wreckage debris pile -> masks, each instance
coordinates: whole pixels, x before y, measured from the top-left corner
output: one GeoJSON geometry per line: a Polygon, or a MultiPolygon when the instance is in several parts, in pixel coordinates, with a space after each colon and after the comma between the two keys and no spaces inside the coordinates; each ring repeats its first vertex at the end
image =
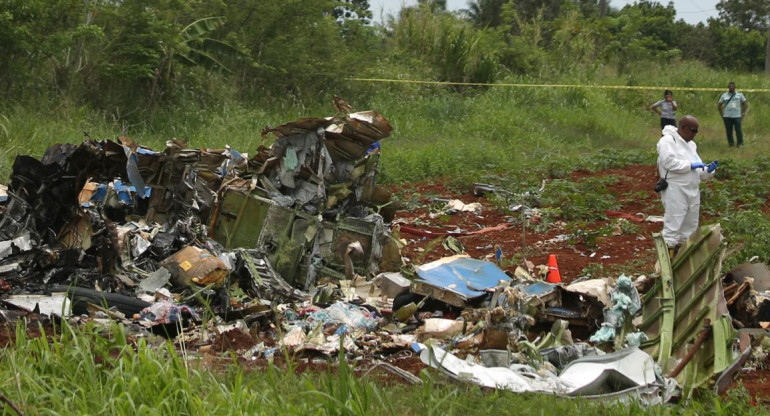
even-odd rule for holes
{"type": "MultiPolygon", "coordinates": [[[[688,364],[692,357],[683,353],[705,322],[720,322],[723,345],[712,345],[710,351],[721,360],[707,369],[707,378],[724,371],[738,359],[733,350],[734,331],[726,307],[748,327],[767,320],[770,301],[751,290],[762,282],[734,272],[724,290],[730,295],[725,303],[720,280],[709,274],[710,292],[701,293],[707,313],[666,315],[675,299],[659,281],[695,273],[676,259],[641,297],[630,278],[582,280],[568,285],[543,281],[533,270],[518,269],[512,277],[493,263],[460,254],[413,267],[401,259],[401,242],[387,228],[395,213],[388,191],[376,184],[380,143],[392,130],[386,119],[372,110],[338,117],[302,119],[262,131],[276,138],[271,147],[260,146],[252,157],[232,149],[190,149],[182,142],[170,139],[164,151],[153,151],[128,138],[51,146],[39,160],[29,156],[16,157],[9,187],[0,191],[0,286],[6,322],[36,314],[68,317],[73,321],[109,318],[136,329],[166,336],[202,351],[223,351],[226,345],[240,345],[243,360],[271,359],[280,351],[332,357],[342,348],[347,356],[365,356],[412,384],[421,380],[374,357],[419,356],[423,363],[457,379],[516,392],[544,392],[563,395],[637,397],[649,404],[666,402],[705,381],[686,371],[678,378],[671,369],[688,364]],[[661,340],[657,332],[674,338],[661,340]]],[[[701,253],[717,275],[718,230],[710,230],[688,253],[701,253]]]]}
{"type": "Polygon", "coordinates": [[[0,239],[5,242],[2,257],[4,281],[14,289],[36,294],[57,283],[134,296],[138,284],[165,267],[175,288],[224,284],[236,265],[226,263],[227,253],[234,257],[234,249],[255,250],[284,272],[281,276],[298,287],[310,288],[320,270],[338,277],[344,272],[347,244],[360,240],[361,250],[351,260],[355,271],[363,274],[377,272],[384,251],[392,251],[381,216],[371,208],[389,202],[389,194],[374,184],[379,153],[366,154],[371,144],[387,137],[392,129],[381,115],[371,111],[351,114],[344,118],[304,119],[263,131],[263,135],[274,133],[277,141],[269,148],[261,147],[253,158],[232,149],[187,149],[184,143],[171,139],[162,153],[148,149],[123,136],[119,142],[86,140],[78,146],[67,144],[50,146],[40,161],[30,156],[16,156],[9,188],[3,192],[0,225],[0,239]]]}

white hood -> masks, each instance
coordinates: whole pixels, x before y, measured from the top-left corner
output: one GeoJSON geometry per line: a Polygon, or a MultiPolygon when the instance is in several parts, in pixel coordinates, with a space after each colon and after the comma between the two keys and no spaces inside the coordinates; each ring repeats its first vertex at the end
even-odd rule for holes
{"type": "Polygon", "coordinates": [[[675,135],[678,129],[676,126],[666,125],[662,130],[662,135],[675,135]]]}

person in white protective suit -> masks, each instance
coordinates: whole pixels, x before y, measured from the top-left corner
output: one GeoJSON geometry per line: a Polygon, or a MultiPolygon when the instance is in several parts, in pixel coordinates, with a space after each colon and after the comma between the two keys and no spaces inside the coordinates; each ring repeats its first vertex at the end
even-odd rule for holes
{"type": "Polygon", "coordinates": [[[693,139],[698,132],[699,124],[697,119],[690,114],[680,119],[678,128],[673,126],[666,126],[662,131],[662,136],[657,144],[659,176],[668,182],[668,187],[661,192],[662,201],[665,209],[662,235],[669,248],[669,254],[673,257],[681,245],[698,228],[700,201],[700,192],[699,185],[702,180],[708,180],[713,176],[718,164],[717,159],[707,165],[703,163],[697,152],[697,146],[693,139]]]}

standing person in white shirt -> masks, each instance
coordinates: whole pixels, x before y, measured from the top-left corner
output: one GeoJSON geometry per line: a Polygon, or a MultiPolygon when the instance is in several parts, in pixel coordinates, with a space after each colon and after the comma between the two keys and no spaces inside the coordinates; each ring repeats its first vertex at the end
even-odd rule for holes
{"type": "Polygon", "coordinates": [[[734,82],[728,83],[728,91],[721,96],[718,102],[718,110],[723,119],[726,131],[728,144],[730,147],[734,146],[733,133],[734,128],[737,141],[737,147],[743,147],[742,120],[748,109],[748,105],[746,97],[740,92],[736,91],[734,82]]]}

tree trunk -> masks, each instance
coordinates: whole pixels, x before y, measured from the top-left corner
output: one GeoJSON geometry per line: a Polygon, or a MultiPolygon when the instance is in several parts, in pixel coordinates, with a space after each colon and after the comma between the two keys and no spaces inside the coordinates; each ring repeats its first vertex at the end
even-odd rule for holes
{"type": "Polygon", "coordinates": [[[768,30],[768,36],[766,48],[765,69],[765,73],[769,75],[770,75],[770,27],[768,30]]]}
{"type": "Polygon", "coordinates": [[[599,3],[599,17],[604,17],[607,13],[608,4],[608,0],[600,0],[599,3]]]}

